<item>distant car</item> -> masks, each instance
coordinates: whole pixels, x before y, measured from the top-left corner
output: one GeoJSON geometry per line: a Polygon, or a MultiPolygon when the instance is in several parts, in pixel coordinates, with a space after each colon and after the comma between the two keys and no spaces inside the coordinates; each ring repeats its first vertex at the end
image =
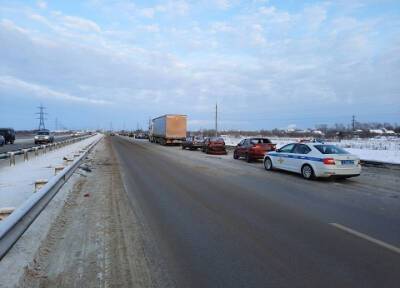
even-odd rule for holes
{"type": "Polygon", "coordinates": [[[345,150],[334,145],[331,145],[315,142],[313,143],[294,143],[288,144],[279,149],[276,149],[276,151],[267,153],[264,158],[264,166],[266,170],[279,169],[300,173],[305,179],[311,179],[321,177],[349,178],[350,177],[359,176],[361,172],[360,160],[358,156],[351,154],[345,150]]]}
{"type": "Polygon", "coordinates": [[[5,140],[4,136],[0,135],[0,146],[3,146],[5,144],[5,140]]]}
{"type": "Polygon", "coordinates": [[[187,148],[191,150],[195,150],[203,147],[203,143],[204,139],[203,137],[195,136],[189,136],[191,137],[187,137],[182,143],[182,149],[186,149],[187,148]]]}
{"type": "Polygon", "coordinates": [[[235,149],[233,153],[233,159],[238,159],[243,156],[246,160],[248,162],[259,159],[263,159],[266,153],[270,151],[274,151],[276,148],[276,144],[272,144],[270,140],[266,138],[247,138],[239,142],[235,149]]]}
{"type": "Polygon", "coordinates": [[[52,143],[54,142],[54,135],[49,132],[51,131],[47,130],[39,130],[34,137],[34,142],[35,144],[52,143]]]}
{"type": "Polygon", "coordinates": [[[148,139],[148,135],[145,133],[139,133],[135,135],[135,138],[138,139],[148,139]]]}
{"type": "Polygon", "coordinates": [[[226,155],[227,153],[225,143],[223,138],[219,137],[208,137],[210,138],[205,138],[205,139],[202,146],[202,152],[204,152],[208,154],[222,154],[226,155]]]}
{"type": "Polygon", "coordinates": [[[128,137],[134,137],[134,133],[132,132],[131,131],[128,135],[128,137]]]}
{"type": "Polygon", "coordinates": [[[12,144],[14,143],[15,139],[15,132],[13,128],[0,128],[0,135],[2,135],[3,136],[5,140],[5,144],[9,143],[12,144]]]}

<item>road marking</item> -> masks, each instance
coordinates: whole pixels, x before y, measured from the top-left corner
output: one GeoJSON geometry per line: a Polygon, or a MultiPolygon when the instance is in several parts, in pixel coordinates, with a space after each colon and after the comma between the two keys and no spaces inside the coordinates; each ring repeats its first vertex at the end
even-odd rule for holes
{"type": "Polygon", "coordinates": [[[328,223],[331,225],[339,229],[348,233],[356,236],[363,239],[376,244],[389,250],[396,253],[400,254],[400,248],[377,239],[347,227],[337,223],[328,223]]]}

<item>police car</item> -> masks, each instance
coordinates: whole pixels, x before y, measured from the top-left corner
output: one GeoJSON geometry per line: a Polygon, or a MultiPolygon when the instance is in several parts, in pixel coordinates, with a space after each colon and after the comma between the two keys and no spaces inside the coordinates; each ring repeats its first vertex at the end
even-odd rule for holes
{"type": "Polygon", "coordinates": [[[305,179],[311,179],[321,177],[330,177],[334,176],[340,178],[347,178],[361,175],[361,170],[360,159],[355,155],[351,154],[345,150],[334,145],[321,143],[315,142],[317,143],[294,143],[288,144],[272,152],[267,153],[264,158],[264,166],[266,170],[279,169],[300,173],[305,179]]]}

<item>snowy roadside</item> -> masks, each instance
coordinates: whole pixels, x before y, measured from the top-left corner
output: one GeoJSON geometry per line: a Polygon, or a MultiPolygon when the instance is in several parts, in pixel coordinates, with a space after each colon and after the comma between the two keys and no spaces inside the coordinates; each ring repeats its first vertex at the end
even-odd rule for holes
{"type": "Polygon", "coordinates": [[[54,167],[66,164],[63,159],[64,157],[73,158],[75,154],[81,154],[78,152],[101,137],[103,135],[96,135],[94,136],[83,140],[54,151],[50,151],[43,155],[33,158],[26,162],[22,162],[18,163],[14,166],[0,168],[0,207],[17,207],[30,197],[34,192],[35,181],[39,179],[46,179],[48,180],[55,175],[54,167]]]}
{"type": "MultiPolygon", "coordinates": [[[[373,139],[372,139],[362,141],[358,140],[347,140],[340,142],[328,142],[326,143],[337,145],[343,148],[349,152],[356,155],[360,157],[361,160],[379,162],[391,164],[400,164],[400,147],[398,141],[390,141],[388,140],[384,141],[380,140],[380,141],[373,139]]],[[[270,138],[272,142],[277,144],[277,148],[279,148],[286,144],[294,142],[298,142],[299,138],[270,138]]],[[[223,137],[227,146],[236,146],[244,137],[239,138],[231,137],[223,137]]]]}

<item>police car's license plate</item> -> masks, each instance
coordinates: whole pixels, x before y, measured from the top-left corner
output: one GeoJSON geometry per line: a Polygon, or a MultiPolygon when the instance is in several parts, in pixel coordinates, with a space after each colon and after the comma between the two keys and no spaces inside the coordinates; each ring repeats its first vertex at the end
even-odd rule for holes
{"type": "Polygon", "coordinates": [[[344,165],[354,165],[354,160],[341,160],[341,164],[344,165]]]}

